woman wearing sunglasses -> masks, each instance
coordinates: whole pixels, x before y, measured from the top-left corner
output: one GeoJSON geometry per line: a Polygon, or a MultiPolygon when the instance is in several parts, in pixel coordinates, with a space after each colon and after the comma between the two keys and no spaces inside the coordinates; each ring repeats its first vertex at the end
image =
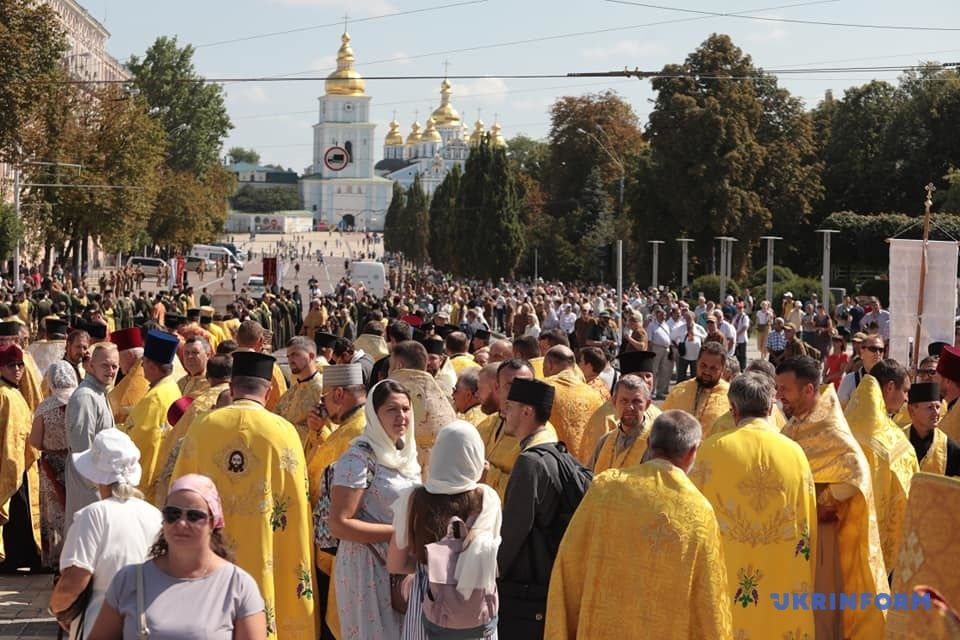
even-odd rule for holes
{"type": "Polygon", "coordinates": [[[148,638],[154,640],[196,638],[224,640],[264,640],[267,636],[264,601],[253,578],[230,561],[231,555],[225,546],[223,534],[223,512],[218,492],[212,481],[204,475],[190,474],[177,479],[170,487],[162,513],[162,531],[150,551],[150,559],[142,564],[130,565],[118,572],[108,590],[90,640],[108,640],[148,638]]]}
{"type": "Polygon", "coordinates": [[[74,467],[83,478],[98,489],[102,499],[77,511],[65,538],[60,560],[61,577],[51,595],[50,608],[65,628],[70,627],[70,640],[89,637],[109,586],[116,573],[128,564],[141,562],[147,557],[147,551],[160,532],[161,514],[154,506],[144,501],[143,496],[136,488],[141,479],[140,452],[129,437],[118,429],[106,429],[97,434],[90,448],[73,456],[74,467]]]}

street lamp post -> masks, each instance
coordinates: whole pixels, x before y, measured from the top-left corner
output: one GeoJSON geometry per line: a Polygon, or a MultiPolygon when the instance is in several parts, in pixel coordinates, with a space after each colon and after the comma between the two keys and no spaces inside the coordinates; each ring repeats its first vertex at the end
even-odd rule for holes
{"type": "MultiPolygon", "coordinates": [[[[16,220],[19,222],[21,218],[21,196],[20,192],[21,172],[19,153],[14,166],[14,177],[13,175],[14,189],[13,195],[14,201],[14,212],[16,220]]],[[[20,273],[20,253],[21,249],[19,237],[15,244],[13,260],[13,267],[14,289],[17,293],[22,290],[22,285],[20,273]]]]}
{"type": "Polygon", "coordinates": [[[656,289],[659,285],[658,278],[659,256],[659,246],[665,243],[661,240],[650,240],[649,242],[652,246],[652,286],[656,289]]]}
{"type": "Polygon", "coordinates": [[[764,236],[760,238],[767,241],[766,258],[766,278],[765,299],[771,302],[773,306],[773,277],[774,255],[774,242],[783,238],[776,236],[764,236]]]}
{"type": "Polygon", "coordinates": [[[823,234],[823,262],[822,285],[822,297],[821,301],[829,311],[830,305],[830,287],[831,235],[839,232],[839,230],[827,229],[819,229],[815,232],[823,234]]]}
{"type": "Polygon", "coordinates": [[[720,257],[720,283],[719,298],[718,302],[722,304],[723,300],[726,296],[726,288],[727,282],[732,272],[732,262],[733,244],[737,239],[727,236],[719,236],[715,238],[720,241],[721,254],[720,257]]]}
{"type": "Polygon", "coordinates": [[[681,286],[685,288],[688,286],[688,252],[690,243],[694,242],[694,240],[690,238],[678,238],[675,240],[681,244],[682,254],[681,277],[681,286]]]}

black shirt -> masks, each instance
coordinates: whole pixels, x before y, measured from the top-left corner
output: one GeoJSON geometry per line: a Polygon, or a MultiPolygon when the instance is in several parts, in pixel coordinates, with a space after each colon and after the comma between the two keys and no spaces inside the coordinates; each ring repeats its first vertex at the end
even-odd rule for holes
{"type": "MultiPolygon", "coordinates": [[[[960,476],[960,446],[953,440],[948,438],[947,443],[947,459],[945,475],[949,477],[960,476]]],[[[921,438],[912,425],[909,427],[909,439],[915,450],[918,461],[922,460],[929,450],[933,442],[934,434],[933,429],[925,438],[921,438]]]]}

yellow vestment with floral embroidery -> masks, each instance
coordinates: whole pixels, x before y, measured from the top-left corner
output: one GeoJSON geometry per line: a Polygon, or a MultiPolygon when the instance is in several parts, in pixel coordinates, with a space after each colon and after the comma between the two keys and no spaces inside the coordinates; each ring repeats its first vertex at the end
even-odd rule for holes
{"type": "MultiPolygon", "coordinates": [[[[714,435],[732,430],[737,426],[734,422],[732,411],[729,411],[722,415],[715,421],[710,435],[714,435]]],[[[771,429],[779,433],[787,421],[787,419],[778,405],[774,404],[770,415],[764,420],[769,424],[771,429]]]]}
{"type": "MultiPolygon", "coordinates": [[[[587,451],[593,452],[599,444],[602,437],[607,433],[617,428],[616,412],[612,399],[608,399],[593,413],[587,423],[583,438],[584,445],[587,451]]],[[[646,423],[652,426],[653,420],[663,412],[659,407],[651,403],[645,412],[646,423]]]]}
{"type": "Polygon", "coordinates": [[[306,477],[306,464],[298,434],[291,424],[253,401],[239,400],[229,406],[213,411],[189,427],[173,472],[174,479],[191,472],[209,476],[217,486],[223,506],[225,523],[224,535],[236,554],[236,564],[254,577],[264,598],[269,638],[296,640],[317,637],[314,602],[312,519],[306,477]]]}
{"type": "MultiPolygon", "coordinates": [[[[497,491],[502,503],[505,497],[505,492],[512,470],[521,451],[519,441],[514,437],[503,432],[503,421],[498,411],[497,412],[490,415],[482,422],[477,427],[485,448],[485,458],[488,463],[488,467],[485,472],[483,482],[497,491]]],[[[552,442],[557,442],[556,429],[548,422],[545,428],[552,442]]]]}
{"type": "Polygon", "coordinates": [[[946,433],[949,438],[960,443],[960,400],[954,402],[953,406],[948,408],[945,414],[943,414],[939,423],[938,427],[946,433]]]}
{"type": "Polygon", "coordinates": [[[458,418],[476,426],[480,426],[478,425],[489,417],[483,412],[481,404],[478,404],[461,414],[458,414],[458,418]]]}
{"type": "Polygon", "coordinates": [[[713,435],[700,445],[690,477],[714,508],[723,541],[728,581],[727,593],[733,603],[733,626],[735,637],[754,638],[814,638],[815,627],[813,611],[789,607],[783,611],[775,609],[773,596],[792,598],[792,593],[813,591],[814,580],[817,519],[815,486],[809,464],[801,447],[772,428],[767,419],[755,418],[741,422],[737,428],[713,435]]]}
{"type": "Polygon", "coordinates": [[[34,412],[39,404],[44,398],[45,394],[43,393],[41,388],[42,372],[40,372],[36,362],[29,351],[23,349],[24,371],[19,386],[20,391],[24,398],[31,412],[34,412]]]}
{"type": "Polygon", "coordinates": [[[674,386],[661,406],[662,411],[675,410],[683,410],[695,416],[701,425],[704,439],[712,434],[713,425],[717,419],[729,410],[729,403],[727,399],[729,384],[724,380],[719,380],[715,386],[698,392],[698,382],[694,377],[674,386]]]}
{"type": "Polygon", "coordinates": [[[116,424],[121,425],[125,423],[132,409],[143,397],[149,389],[150,385],[143,373],[142,359],[138,359],[134,366],[112,390],[108,393],[107,398],[116,424]]]}
{"type": "Polygon", "coordinates": [[[462,354],[458,354],[449,358],[448,360],[455,372],[457,377],[459,377],[460,373],[466,369],[478,366],[473,356],[467,353],[462,354]]]}
{"type": "Polygon", "coordinates": [[[154,496],[155,487],[156,474],[165,462],[160,460],[160,451],[164,440],[171,428],[167,421],[167,413],[171,405],[181,397],[179,388],[172,376],[167,376],[153,385],[133,408],[122,428],[130,437],[140,450],[140,462],[142,473],[139,489],[143,492],[145,501],[155,505],[161,505],[166,496],[154,496]]]}
{"type": "Polygon", "coordinates": [[[182,396],[196,397],[211,387],[208,379],[205,374],[195,375],[188,375],[180,379],[177,384],[181,391],[182,396]]]}
{"type": "Polygon", "coordinates": [[[593,465],[593,471],[595,475],[610,469],[620,469],[629,467],[640,463],[646,450],[652,423],[645,415],[643,424],[638,427],[639,431],[635,437],[627,436],[620,431],[619,427],[603,435],[596,451],[596,459],[593,465]]]}
{"type": "Polygon", "coordinates": [[[269,410],[274,411],[277,404],[282,396],[286,393],[288,386],[282,371],[278,365],[274,364],[271,385],[268,391],[265,407],[269,410]]]}
{"type": "MultiPolygon", "coordinates": [[[[957,568],[960,557],[956,543],[957,530],[960,525],[960,480],[939,475],[921,472],[914,476],[904,522],[904,542],[893,570],[892,592],[911,594],[920,584],[935,589],[947,604],[956,607],[960,601],[960,573],[957,568]]],[[[894,606],[888,614],[886,636],[887,640],[956,640],[960,635],[960,625],[954,612],[939,606],[935,600],[929,610],[922,606],[898,610],[894,606]]]]}
{"type": "Polygon", "coordinates": [[[549,586],[545,639],[550,640],[619,640],[626,637],[730,640],[733,594],[729,594],[723,553],[717,521],[712,507],[684,473],[666,460],[656,459],[631,468],[609,470],[596,477],[569,524],[558,551],[549,586]],[[658,606],[656,598],[667,598],[683,606],[658,606]]]}
{"type": "MultiPolygon", "coordinates": [[[[26,472],[28,489],[31,506],[32,533],[38,552],[40,548],[39,479],[35,463],[38,458],[38,452],[28,442],[32,426],[31,412],[19,390],[3,380],[0,384],[0,417],[3,427],[0,431],[0,534],[4,526],[9,523],[10,498],[20,489],[26,472]]],[[[0,562],[6,558],[3,539],[0,535],[0,562]]],[[[10,526],[24,526],[24,523],[17,522],[10,526]]],[[[11,554],[17,554],[20,550],[12,550],[11,554]]]]}
{"type": "MultiPolygon", "coordinates": [[[[841,484],[856,491],[837,506],[838,521],[837,534],[844,592],[889,593],[887,574],[884,563],[876,517],[869,466],[844,417],[833,385],[826,385],[820,391],[816,404],[809,414],[801,417],[795,416],[789,420],[782,433],[797,442],[805,451],[816,485],[841,484]]],[[[856,640],[872,640],[883,636],[885,612],[875,607],[864,610],[844,610],[843,615],[844,637],[856,640]]]]}
{"type": "Polygon", "coordinates": [[[456,413],[437,383],[436,379],[427,372],[413,369],[400,369],[392,372],[389,377],[405,386],[410,393],[416,428],[415,432],[418,454],[418,460],[425,476],[428,469],[429,456],[437,435],[441,429],[456,420],[456,413]]]}
{"type": "Polygon", "coordinates": [[[864,376],[844,410],[845,417],[855,438],[859,442],[870,467],[876,513],[885,568],[893,568],[902,538],[902,523],[911,481],[914,474],[920,470],[914,448],[902,431],[888,418],[881,389],[877,379],[868,374],[864,376]]]}
{"type": "Polygon", "coordinates": [[[317,372],[305,381],[295,381],[277,403],[273,411],[295,426],[302,441],[305,445],[309,429],[306,419],[322,400],[323,389],[321,373],[317,372]]]}
{"type": "Polygon", "coordinates": [[[593,453],[583,441],[588,421],[595,411],[605,402],[597,391],[579,378],[575,369],[566,369],[543,380],[555,388],[555,397],[550,417],[550,421],[556,430],[559,440],[564,443],[571,454],[583,463],[588,462],[593,453]]]}
{"type": "Polygon", "coordinates": [[[229,383],[223,383],[208,389],[195,398],[183,415],[165,436],[161,443],[158,455],[158,466],[154,482],[154,494],[158,502],[164,500],[170,483],[173,470],[184,437],[189,428],[195,421],[209,413],[214,407],[221,393],[229,389],[229,383]]]}
{"type": "MultiPolygon", "coordinates": [[[[919,465],[920,471],[942,475],[946,475],[946,468],[948,460],[948,438],[944,432],[935,426],[933,440],[924,457],[918,461],[919,465]]],[[[904,430],[904,435],[909,439],[911,433],[912,425],[908,425],[904,430]]]]}

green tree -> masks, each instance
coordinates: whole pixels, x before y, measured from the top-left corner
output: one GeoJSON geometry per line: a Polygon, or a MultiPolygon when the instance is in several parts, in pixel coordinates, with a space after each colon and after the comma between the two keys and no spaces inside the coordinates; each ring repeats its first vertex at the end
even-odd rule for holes
{"type": "Polygon", "coordinates": [[[520,219],[520,195],[504,149],[490,145],[489,135],[485,135],[479,144],[474,146],[466,162],[457,204],[462,218],[457,226],[456,255],[460,257],[461,274],[493,279],[512,276],[523,254],[524,240],[520,219]]]}
{"type": "Polygon", "coordinates": [[[529,176],[538,182],[542,183],[547,173],[547,168],[550,158],[550,145],[545,141],[533,139],[523,134],[519,134],[507,140],[507,155],[515,175],[523,173],[529,176]]]}
{"type": "Polygon", "coordinates": [[[402,251],[408,259],[412,261],[419,267],[429,263],[429,199],[423,188],[418,174],[406,193],[405,202],[398,227],[402,241],[402,251]]]}
{"type": "Polygon", "coordinates": [[[261,157],[259,153],[253,149],[247,149],[239,146],[237,147],[232,147],[229,149],[227,154],[228,160],[231,164],[240,163],[246,163],[255,165],[259,165],[261,157]]]}
{"type": "Polygon", "coordinates": [[[301,209],[302,204],[298,190],[294,187],[270,187],[260,188],[246,183],[230,199],[230,205],[234,210],[253,213],[267,213],[277,211],[301,209]]]}
{"type": "Polygon", "coordinates": [[[459,212],[457,208],[457,201],[462,175],[459,165],[454,165],[453,169],[449,172],[432,196],[430,203],[429,232],[429,253],[433,267],[445,271],[459,271],[459,261],[454,248],[454,240],[459,222],[459,212]]]}
{"type": "Polygon", "coordinates": [[[399,236],[399,225],[401,221],[406,199],[405,192],[398,182],[393,182],[392,197],[385,216],[384,223],[384,250],[392,253],[401,252],[402,239],[399,236]]]}
{"type": "Polygon", "coordinates": [[[216,164],[199,177],[191,172],[166,169],[163,174],[162,183],[148,227],[149,236],[170,247],[178,249],[188,249],[192,244],[212,241],[224,230],[227,214],[227,197],[234,190],[235,176],[222,167],[216,164]]]}
{"type": "Polygon", "coordinates": [[[0,149],[11,155],[33,124],[35,114],[37,87],[32,82],[45,79],[57,69],[66,49],[66,39],[59,25],[55,14],[49,5],[28,0],[4,0],[0,5],[0,149]]]}
{"type": "Polygon", "coordinates": [[[0,260],[5,261],[11,257],[17,242],[22,241],[24,237],[24,227],[22,222],[18,218],[12,205],[2,204],[0,207],[0,260]]]}
{"type": "Polygon", "coordinates": [[[960,169],[951,168],[943,178],[949,186],[939,203],[940,211],[960,214],[960,169]]]}
{"type": "Polygon", "coordinates": [[[132,55],[127,65],[134,77],[134,87],[146,100],[155,116],[160,120],[169,140],[167,164],[172,171],[188,171],[198,175],[219,164],[219,155],[222,143],[232,126],[225,107],[223,90],[219,85],[206,83],[194,68],[193,59],[194,49],[190,44],[179,48],[176,37],[159,37],[142,58],[132,55]]]}

